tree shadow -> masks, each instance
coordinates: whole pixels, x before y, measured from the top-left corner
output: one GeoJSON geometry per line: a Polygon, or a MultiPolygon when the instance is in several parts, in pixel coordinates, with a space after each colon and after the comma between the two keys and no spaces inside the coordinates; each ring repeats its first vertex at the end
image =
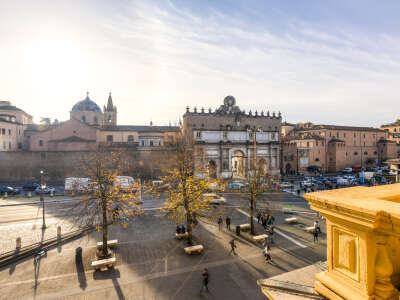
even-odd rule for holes
{"type": "Polygon", "coordinates": [[[77,272],[78,279],[80,288],[83,290],[85,290],[87,286],[87,282],[84,268],[82,260],[82,248],[80,247],[79,246],[76,250],[75,261],[77,272]]]}
{"type": "MultiPolygon", "coordinates": [[[[9,273],[10,275],[14,273],[17,263],[12,263],[10,266],[9,273]]],[[[19,255],[20,249],[21,248],[16,248],[14,252],[13,256],[16,257],[19,255]]]]}
{"type": "Polygon", "coordinates": [[[108,269],[103,271],[97,270],[93,273],[93,279],[96,280],[104,280],[111,279],[119,299],[121,300],[125,300],[125,297],[116,278],[120,278],[120,272],[119,270],[112,267],[108,269]]]}

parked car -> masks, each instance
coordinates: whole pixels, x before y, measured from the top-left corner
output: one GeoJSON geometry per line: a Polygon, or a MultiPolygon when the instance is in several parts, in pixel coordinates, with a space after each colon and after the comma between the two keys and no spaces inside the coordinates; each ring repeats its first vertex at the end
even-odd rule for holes
{"type": "Polygon", "coordinates": [[[203,198],[207,201],[208,201],[212,204],[224,204],[226,203],[226,199],[224,197],[217,195],[219,194],[211,193],[206,193],[208,194],[203,194],[203,198]]]}
{"type": "Polygon", "coordinates": [[[352,173],[353,172],[353,168],[344,168],[342,171],[342,173],[352,173]]]}
{"type": "Polygon", "coordinates": [[[43,191],[42,190],[40,186],[39,186],[35,189],[35,193],[39,195],[40,193],[41,195],[42,191],[44,195],[45,194],[55,193],[55,188],[51,187],[48,186],[44,187],[43,191]]]}
{"type": "Polygon", "coordinates": [[[19,193],[20,191],[17,189],[7,186],[0,186],[0,195],[4,195],[7,192],[8,195],[15,195],[19,193]]]}
{"type": "Polygon", "coordinates": [[[300,185],[304,187],[311,187],[313,186],[313,182],[312,184],[311,180],[307,179],[309,180],[305,180],[301,182],[300,181],[300,185]]]}
{"type": "Polygon", "coordinates": [[[235,190],[239,190],[244,187],[246,186],[242,183],[238,182],[233,182],[231,183],[227,186],[228,189],[235,190]]]}
{"type": "Polygon", "coordinates": [[[291,183],[287,182],[282,181],[284,182],[280,182],[280,187],[283,188],[291,188],[293,185],[291,183]]]}
{"type": "Polygon", "coordinates": [[[35,191],[40,185],[36,183],[25,183],[22,188],[25,191],[35,191]]]}

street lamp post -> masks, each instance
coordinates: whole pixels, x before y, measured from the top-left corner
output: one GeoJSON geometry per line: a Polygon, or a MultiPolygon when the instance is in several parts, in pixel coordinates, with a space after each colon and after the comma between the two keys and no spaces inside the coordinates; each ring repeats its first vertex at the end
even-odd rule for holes
{"type": "Polygon", "coordinates": [[[44,229],[46,228],[45,217],[45,209],[44,194],[44,190],[45,186],[43,177],[44,173],[44,171],[42,170],[40,170],[41,178],[41,189],[40,200],[42,203],[42,229],[44,229]]]}

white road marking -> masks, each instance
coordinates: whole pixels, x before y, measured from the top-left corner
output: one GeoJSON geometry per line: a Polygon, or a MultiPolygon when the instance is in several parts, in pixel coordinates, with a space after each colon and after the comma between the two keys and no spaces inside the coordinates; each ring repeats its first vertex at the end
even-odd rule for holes
{"type": "MultiPolygon", "coordinates": [[[[291,237],[285,234],[275,227],[274,231],[278,234],[292,242],[302,248],[307,248],[307,246],[298,241],[291,237]]],[[[246,212],[240,209],[237,209],[237,211],[247,216],[248,217],[250,217],[250,215],[246,212]]],[[[252,218],[256,221],[258,220],[254,217],[252,218]]]]}

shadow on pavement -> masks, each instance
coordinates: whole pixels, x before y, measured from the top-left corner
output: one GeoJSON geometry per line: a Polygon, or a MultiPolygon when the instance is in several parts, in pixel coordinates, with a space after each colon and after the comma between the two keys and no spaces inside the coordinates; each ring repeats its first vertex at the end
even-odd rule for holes
{"type": "Polygon", "coordinates": [[[84,268],[82,260],[82,248],[80,247],[79,246],[76,250],[75,261],[77,272],[78,279],[80,288],[83,290],[85,290],[87,286],[87,282],[84,268]]]}
{"type": "MultiPolygon", "coordinates": [[[[12,263],[10,266],[9,273],[10,275],[14,273],[17,263],[12,263]]],[[[19,255],[20,249],[21,248],[16,248],[13,255],[15,257],[19,255]]]]}

